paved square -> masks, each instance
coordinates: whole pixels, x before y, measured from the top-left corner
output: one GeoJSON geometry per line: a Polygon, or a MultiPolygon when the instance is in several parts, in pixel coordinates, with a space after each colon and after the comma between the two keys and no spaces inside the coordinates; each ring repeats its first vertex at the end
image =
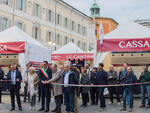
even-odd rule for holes
{"type": "MultiPolygon", "coordinates": [[[[0,113],[45,113],[43,112],[33,111],[31,112],[29,109],[29,103],[23,103],[22,101],[23,111],[19,111],[18,108],[17,104],[16,106],[16,110],[14,111],[9,112],[11,111],[9,111],[11,107],[10,104],[10,99],[9,95],[3,95],[3,101],[2,99],[3,103],[1,104],[0,105],[0,113]]],[[[80,107],[81,103],[81,99],[78,100],[79,104],[78,103],[79,107],[79,113],[99,113],[100,111],[100,110],[99,106],[92,106],[89,104],[87,108],[84,108],[80,107]]],[[[116,104],[110,105],[108,105],[108,103],[106,108],[104,112],[101,113],[127,113],[129,112],[121,112],[120,109],[123,106],[120,106],[116,104]]],[[[135,99],[134,104],[134,111],[131,113],[150,113],[150,109],[144,109],[146,108],[141,109],[137,107],[140,105],[140,99],[135,99]]],[[[51,108],[50,107],[51,111],[55,106],[54,99],[52,98],[50,106],[51,108]]],[[[37,102],[36,107],[36,109],[39,109],[40,107],[40,103],[37,102]]],[[[62,113],[66,113],[64,109],[65,109],[64,104],[62,107],[62,113]]],[[[107,98],[107,104],[109,101],[107,98]]],[[[49,113],[51,113],[50,111],[49,113]]],[[[22,99],[23,101],[23,98],[22,99]]]]}

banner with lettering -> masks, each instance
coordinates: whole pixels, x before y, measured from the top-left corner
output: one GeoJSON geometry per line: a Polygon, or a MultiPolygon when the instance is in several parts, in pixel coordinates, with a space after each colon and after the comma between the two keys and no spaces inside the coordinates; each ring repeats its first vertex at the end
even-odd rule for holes
{"type": "Polygon", "coordinates": [[[4,43],[0,43],[0,54],[13,54],[24,53],[25,51],[25,42],[6,42],[4,43]]]}
{"type": "Polygon", "coordinates": [[[99,43],[99,39],[97,42],[97,50],[98,52],[111,51],[117,52],[130,51],[150,51],[150,36],[149,38],[145,38],[131,39],[104,39],[102,44],[99,43]]]}
{"type": "Polygon", "coordinates": [[[94,59],[94,54],[92,53],[82,53],[80,54],[52,54],[52,60],[55,61],[68,61],[69,59],[73,60],[71,59],[79,59],[92,60],[94,59]]]}

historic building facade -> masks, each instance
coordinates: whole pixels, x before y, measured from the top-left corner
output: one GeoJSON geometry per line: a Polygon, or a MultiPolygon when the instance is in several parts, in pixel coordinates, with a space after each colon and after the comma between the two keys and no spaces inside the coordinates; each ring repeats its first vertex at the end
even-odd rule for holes
{"type": "Polygon", "coordinates": [[[71,41],[85,51],[89,51],[90,47],[90,43],[88,42],[93,39],[95,34],[95,30],[93,26],[95,26],[91,20],[91,17],[88,16],[79,11],[61,0],[0,0],[0,31],[2,31],[14,25],[18,26],[21,29],[34,38],[42,43],[47,46],[49,46],[48,42],[52,43],[55,47],[55,49],[57,49],[61,47],[71,41]]]}

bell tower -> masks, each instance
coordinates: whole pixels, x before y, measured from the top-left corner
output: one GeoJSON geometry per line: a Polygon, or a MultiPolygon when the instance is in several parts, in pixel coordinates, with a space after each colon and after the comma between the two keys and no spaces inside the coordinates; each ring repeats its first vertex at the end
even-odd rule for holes
{"type": "Polygon", "coordinates": [[[96,17],[100,17],[100,8],[96,2],[96,0],[94,0],[94,2],[91,7],[90,9],[91,13],[91,17],[93,18],[96,17]]]}

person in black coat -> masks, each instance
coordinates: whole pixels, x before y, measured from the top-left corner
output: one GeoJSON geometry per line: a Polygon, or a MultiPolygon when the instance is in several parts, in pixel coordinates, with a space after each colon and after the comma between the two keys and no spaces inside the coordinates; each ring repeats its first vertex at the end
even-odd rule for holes
{"type": "MultiPolygon", "coordinates": [[[[99,85],[106,85],[107,83],[107,72],[104,72],[106,71],[102,68],[104,67],[103,63],[99,63],[98,67],[99,71],[97,72],[96,79],[96,84],[99,85]]],[[[102,109],[103,111],[105,107],[106,107],[104,93],[103,95],[105,87],[99,87],[99,94],[100,102],[100,106],[102,109]]]]}
{"type": "MultiPolygon", "coordinates": [[[[126,86],[124,87],[123,98],[123,109],[122,107],[121,111],[126,111],[126,107],[127,97],[128,95],[129,101],[129,112],[132,112],[133,110],[133,89],[136,87],[132,85],[128,85],[130,86],[126,86]]],[[[130,84],[138,82],[137,81],[137,79],[135,75],[134,76],[134,72],[133,72],[131,67],[129,67],[128,66],[126,75],[123,75],[122,78],[124,84],[130,84]]]]}
{"type": "MultiPolygon", "coordinates": [[[[89,87],[81,87],[82,99],[82,103],[84,103],[80,106],[83,107],[87,107],[88,99],[89,87]]],[[[81,83],[83,85],[89,85],[90,84],[90,80],[88,74],[87,73],[87,69],[86,68],[82,68],[82,72],[81,83]]]]}
{"type": "MultiPolygon", "coordinates": [[[[95,105],[94,104],[98,105],[98,88],[96,87],[91,87],[90,94],[91,92],[91,105],[95,105]]],[[[90,77],[91,83],[91,85],[96,85],[96,79],[97,69],[95,66],[92,70],[91,75],[91,79],[90,77]]]]}
{"type": "Polygon", "coordinates": [[[2,69],[1,64],[0,67],[0,104],[2,101],[1,102],[2,98],[1,99],[2,96],[2,92],[1,94],[2,88],[2,81],[1,80],[3,80],[4,76],[4,71],[2,69]]]}
{"type": "Polygon", "coordinates": [[[16,95],[18,106],[20,111],[22,111],[22,109],[20,97],[20,92],[22,77],[20,71],[16,68],[16,64],[11,64],[10,69],[10,71],[8,73],[7,80],[8,80],[7,84],[7,88],[10,92],[11,100],[11,107],[13,107],[9,110],[11,111],[15,110],[15,95],[16,95]]]}
{"type": "Polygon", "coordinates": [[[42,95],[41,108],[38,110],[41,111],[45,110],[45,112],[49,112],[49,107],[51,95],[51,88],[52,90],[51,84],[44,84],[41,82],[46,81],[47,81],[51,79],[52,77],[52,70],[49,68],[48,63],[49,62],[45,61],[43,63],[43,67],[40,71],[39,69],[39,77],[41,85],[41,97],[42,95]],[[46,110],[45,107],[45,98],[46,100],[46,110]]]}

